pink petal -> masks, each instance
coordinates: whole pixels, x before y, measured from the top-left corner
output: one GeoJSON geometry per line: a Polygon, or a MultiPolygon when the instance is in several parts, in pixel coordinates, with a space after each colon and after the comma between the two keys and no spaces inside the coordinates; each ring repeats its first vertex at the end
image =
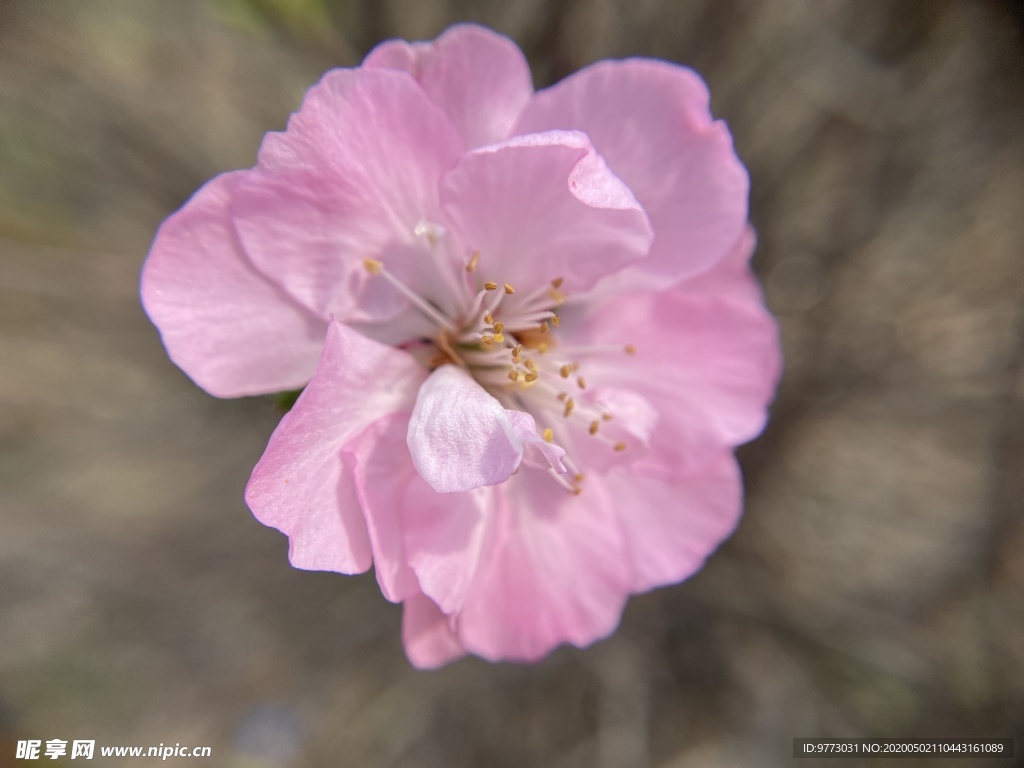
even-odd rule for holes
{"type": "Polygon", "coordinates": [[[238,190],[230,209],[242,243],[256,267],[282,284],[303,305],[324,316],[334,313],[342,322],[387,319],[407,305],[393,287],[365,273],[364,258],[382,259],[393,273],[431,298],[443,297],[444,270],[461,275],[462,264],[448,263],[445,249],[434,250],[430,238],[416,232],[421,223],[440,219],[437,184],[461,154],[461,142],[445,116],[407,75],[387,70],[331,70],[307,95],[300,110],[291,117],[286,132],[268,134],[261,149],[258,167],[238,190]]]}
{"type": "Polygon", "coordinates": [[[616,502],[616,508],[633,568],[632,592],[641,592],[656,587],[681,581],[700,569],[706,558],[735,528],[742,510],[742,480],[734,456],[727,450],[692,474],[679,474],[668,482],[645,476],[634,471],[617,470],[603,479],[616,502]]]}
{"type": "Polygon", "coordinates": [[[780,357],[776,322],[760,303],[727,293],[707,294],[692,292],[682,286],[659,294],[643,293],[622,294],[591,312],[574,330],[574,341],[615,345],[635,344],[636,354],[631,356],[609,353],[585,363],[588,377],[601,385],[631,389],[648,399],[658,411],[659,419],[651,438],[651,449],[668,466],[696,466],[719,454],[721,446],[735,446],[753,438],[762,431],[779,376],[780,357]]]}
{"type": "Polygon", "coordinates": [[[599,478],[585,481],[584,492],[574,497],[545,474],[528,470],[501,486],[485,491],[491,495],[489,527],[473,583],[454,625],[462,645],[469,651],[489,659],[536,661],[564,642],[583,647],[611,633],[617,625],[629,590],[631,570],[611,497],[602,489],[599,478]]]}
{"type": "Polygon", "coordinates": [[[407,599],[403,604],[402,637],[407,656],[413,665],[421,669],[434,669],[442,666],[455,659],[465,656],[466,652],[451,629],[448,618],[426,595],[418,594],[407,599]]]}
{"type": "Polygon", "coordinates": [[[421,592],[415,575],[407,563],[407,557],[403,543],[403,526],[400,513],[409,484],[414,481],[422,483],[413,467],[405,445],[409,415],[406,411],[379,418],[348,443],[344,452],[346,464],[352,467],[356,492],[363,511],[372,551],[376,577],[385,598],[393,602],[401,602],[421,592]]]}
{"type": "Polygon", "coordinates": [[[649,258],[634,267],[654,278],[676,280],[702,272],[722,258],[739,236],[747,220],[748,175],[734,152],[728,129],[720,122],[713,122],[709,111],[707,87],[693,71],[665,62],[633,59],[597,63],[538,93],[525,108],[512,133],[521,134],[553,129],[575,129],[585,131],[613,171],[628,185],[648,213],[656,235],[649,258]]]}
{"type": "Polygon", "coordinates": [[[442,181],[441,196],[443,207],[453,231],[469,249],[481,253],[477,271],[486,279],[534,290],[557,277],[564,277],[566,292],[588,288],[602,277],[646,256],[652,236],[648,218],[627,187],[610,171],[584,134],[571,131],[553,131],[518,138],[468,153],[442,181]]]}
{"type": "Polygon", "coordinates": [[[405,599],[421,590],[444,611],[450,613],[461,607],[475,572],[480,552],[489,497],[485,488],[459,494],[440,494],[425,482],[413,466],[406,443],[409,420],[408,414],[396,414],[377,422],[348,447],[356,466],[355,481],[374,549],[374,558],[382,590],[389,599],[405,599]],[[410,581],[409,566],[416,573],[410,581]],[[421,588],[414,587],[417,579],[421,588]]]}
{"type": "Polygon", "coordinates": [[[281,288],[255,270],[240,248],[226,213],[233,190],[246,175],[246,171],[219,175],[200,189],[184,207],[165,221],[158,232],[142,272],[141,295],[145,311],[159,329],[170,358],[207,392],[219,397],[237,397],[292,389],[303,386],[313,374],[325,331],[325,323],[294,302],[281,288]]]}
{"type": "MultiPolygon", "coordinates": [[[[409,425],[408,446],[416,469],[433,489],[442,493],[458,492],[503,482],[520,466],[525,444],[539,442],[534,421],[530,415],[519,411],[508,411],[464,370],[454,365],[444,365],[435,370],[420,389],[409,425]]],[[[555,468],[564,473],[560,460],[564,451],[544,453],[555,468]]]]}
{"type": "Polygon", "coordinates": [[[435,104],[441,108],[456,127],[466,146],[470,149],[504,139],[533,92],[529,66],[522,53],[513,41],[486,28],[471,24],[460,24],[450,28],[432,43],[408,43],[398,40],[387,41],[376,47],[364,60],[363,67],[397,69],[411,74],[435,104]]]}
{"type": "Polygon", "coordinates": [[[425,370],[409,355],[366,338],[336,321],[331,321],[317,371],[291,411],[282,419],[255,469],[246,490],[246,500],[257,519],[280,530],[290,537],[290,558],[294,567],[352,573],[365,571],[371,563],[370,541],[356,498],[351,466],[347,466],[341,454],[351,440],[373,422],[411,407],[417,387],[425,377],[425,370]]]}

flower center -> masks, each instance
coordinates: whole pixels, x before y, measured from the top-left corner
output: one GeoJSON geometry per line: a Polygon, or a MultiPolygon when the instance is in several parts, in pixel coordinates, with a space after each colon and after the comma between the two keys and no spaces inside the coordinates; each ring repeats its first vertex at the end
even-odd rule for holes
{"type": "MultiPolygon", "coordinates": [[[[610,435],[601,427],[616,417],[611,409],[586,399],[587,381],[585,377],[586,362],[595,357],[636,353],[632,345],[570,345],[559,339],[557,331],[561,324],[560,309],[566,300],[560,276],[525,294],[507,282],[478,281],[476,272],[480,256],[475,252],[466,264],[460,291],[463,309],[451,318],[392,274],[380,260],[368,258],[362,262],[369,273],[386,279],[438,328],[435,336],[419,346],[419,356],[432,370],[448,363],[462,367],[507,409],[525,411],[532,415],[545,442],[557,442],[569,451],[570,432],[605,445],[607,450],[622,452],[628,448],[622,434],[610,435]]],[[[570,493],[581,493],[584,474],[569,454],[562,459],[571,474],[564,476],[551,472],[551,476],[570,493]]]]}

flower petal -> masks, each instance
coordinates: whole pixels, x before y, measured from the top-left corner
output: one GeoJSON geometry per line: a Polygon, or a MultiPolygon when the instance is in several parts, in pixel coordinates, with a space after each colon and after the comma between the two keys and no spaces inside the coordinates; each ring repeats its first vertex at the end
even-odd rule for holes
{"type": "Polygon", "coordinates": [[[364,270],[364,258],[381,259],[394,274],[429,298],[442,298],[448,293],[439,287],[461,275],[462,265],[448,259],[448,251],[425,234],[422,224],[439,220],[438,181],[461,155],[461,142],[445,116],[409,77],[390,70],[332,70],[308,93],[300,110],[291,117],[286,132],[268,134],[261,149],[258,166],[238,189],[231,210],[241,243],[257,268],[283,285],[301,304],[324,316],[333,313],[344,322],[391,318],[408,303],[382,279],[371,279],[364,270]]]}
{"type": "Polygon", "coordinates": [[[531,471],[521,473],[501,487],[484,491],[490,495],[488,531],[471,588],[454,624],[463,648],[492,660],[536,661],[564,642],[583,647],[608,634],[617,626],[629,589],[631,570],[612,501],[597,479],[589,480],[581,495],[570,495],[545,474],[531,471]]]}
{"type": "Polygon", "coordinates": [[[649,257],[632,268],[656,280],[676,280],[702,272],[722,258],[741,233],[747,220],[749,180],[746,171],[734,153],[730,134],[722,122],[712,122],[706,86],[693,71],[667,62],[634,59],[597,63],[534,95],[513,130],[514,135],[553,129],[575,129],[585,131],[614,173],[628,185],[649,215],[656,235],[649,257]]]}
{"type": "Polygon", "coordinates": [[[184,207],[167,219],[158,231],[141,275],[141,300],[148,315],[159,329],[170,358],[207,392],[219,397],[234,397],[287,390],[303,386],[313,374],[325,331],[325,322],[298,305],[280,287],[253,268],[240,247],[226,212],[233,190],[247,172],[233,172],[216,177],[201,188],[184,207]]]}
{"type": "Polygon", "coordinates": [[[764,307],[746,265],[754,238],[747,232],[723,261],[706,275],[660,293],[639,292],[620,294],[592,307],[574,323],[563,324],[565,344],[602,345],[610,350],[632,344],[634,356],[609,351],[585,361],[582,368],[597,391],[604,385],[632,390],[648,399],[660,416],[649,441],[651,449],[644,460],[658,458],[669,471],[682,464],[689,470],[717,456],[722,446],[736,446],[753,438],[762,431],[780,374],[781,360],[777,324],[764,307]]]}
{"type": "MultiPolygon", "coordinates": [[[[503,482],[520,466],[525,444],[539,442],[534,421],[530,415],[519,411],[508,411],[464,370],[454,365],[444,365],[434,371],[420,389],[409,425],[408,446],[416,469],[433,489],[442,493],[466,491],[503,482]]],[[[544,454],[557,470],[564,472],[560,459],[564,452],[553,450],[544,454]]]]}
{"type": "Polygon", "coordinates": [[[566,292],[587,289],[601,278],[646,256],[653,235],[646,214],[627,187],[610,171],[584,134],[573,131],[552,131],[520,137],[468,153],[441,183],[441,198],[448,223],[466,246],[480,255],[477,271],[489,279],[535,289],[558,277],[563,277],[566,292]]]}
{"type": "Polygon", "coordinates": [[[421,593],[404,600],[403,607],[402,637],[406,653],[411,663],[419,669],[435,669],[467,654],[461,645],[450,627],[448,617],[440,611],[436,604],[421,593]]]}
{"type": "Polygon", "coordinates": [[[731,452],[726,450],[692,474],[678,474],[669,481],[644,476],[635,470],[611,472],[604,480],[610,493],[617,501],[616,508],[633,568],[632,592],[640,592],[681,581],[700,569],[706,558],[734,529],[741,515],[743,494],[741,473],[731,452]]]}
{"type": "Polygon", "coordinates": [[[317,371],[294,406],[277,427],[246,488],[246,501],[254,514],[262,523],[280,530],[290,537],[290,558],[294,567],[350,573],[366,571],[371,561],[370,541],[357,500],[350,466],[341,454],[349,442],[373,422],[395,412],[409,411],[417,388],[425,377],[425,370],[409,355],[366,338],[336,321],[331,321],[317,371]]]}
{"type": "Polygon", "coordinates": [[[458,130],[468,149],[503,140],[533,92],[529,65],[517,45],[510,39],[478,25],[460,24],[450,28],[432,43],[409,43],[399,40],[388,41],[377,46],[364,60],[363,67],[397,69],[411,74],[435,104],[441,108],[458,130]]]}

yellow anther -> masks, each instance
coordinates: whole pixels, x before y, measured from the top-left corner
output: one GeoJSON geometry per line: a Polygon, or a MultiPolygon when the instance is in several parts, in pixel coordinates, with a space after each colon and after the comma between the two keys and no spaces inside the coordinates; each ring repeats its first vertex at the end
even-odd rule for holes
{"type": "Polygon", "coordinates": [[[574,486],[572,490],[573,495],[577,496],[581,494],[583,489],[579,486],[574,486]]]}
{"type": "Polygon", "coordinates": [[[507,282],[503,284],[504,290],[506,294],[511,295],[515,293],[514,287],[507,282]]]}
{"type": "Polygon", "coordinates": [[[601,418],[605,421],[611,421],[613,417],[613,414],[609,413],[603,413],[601,418]]]}
{"type": "Polygon", "coordinates": [[[496,334],[500,334],[503,330],[504,326],[504,322],[500,321],[494,322],[493,318],[487,322],[493,324],[493,327],[496,334]]]}
{"type": "Polygon", "coordinates": [[[518,364],[520,363],[520,358],[518,355],[514,355],[512,358],[513,363],[518,364]]]}
{"type": "Polygon", "coordinates": [[[590,435],[596,435],[599,429],[600,423],[598,420],[595,420],[590,423],[589,430],[590,435]]]}
{"type": "Polygon", "coordinates": [[[524,380],[529,383],[537,381],[539,377],[539,373],[531,372],[525,375],[524,380]]]}
{"type": "Polygon", "coordinates": [[[626,354],[631,355],[636,355],[636,347],[631,344],[625,346],[624,350],[626,354]]]}
{"type": "Polygon", "coordinates": [[[560,319],[558,315],[554,315],[551,319],[552,324],[556,327],[560,327],[560,319]]]}
{"type": "Polygon", "coordinates": [[[548,291],[548,295],[555,304],[562,304],[565,300],[565,295],[560,291],[556,289],[552,289],[548,291]]]}
{"type": "Polygon", "coordinates": [[[514,370],[509,370],[508,374],[508,378],[513,382],[517,382],[519,374],[514,370]]]}
{"type": "Polygon", "coordinates": [[[480,254],[478,251],[474,251],[469,261],[466,266],[466,271],[471,272],[475,271],[480,259],[480,254]]]}
{"type": "Polygon", "coordinates": [[[625,451],[627,447],[626,443],[622,442],[615,443],[614,449],[616,452],[620,452],[625,451]]]}
{"type": "Polygon", "coordinates": [[[540,325],[539,328],[539,332],[541,333],[545,333],[548,331],[549,327],[547,321],[543,321],[540,325]]]}
{"type": "Polygon", "coordinates": [[[500,344],[504,343],[505,339],[504,335],[500,333],[496,333],[493,338],[495,342],[500,344]]]}
{"type": "Polygon", "coordinates": [[[537,345],[537,349],[540,354],[545,354],[548,350],[548,346],[545,342],[541,342],[537,345]]]}
{"type": "Polygon", "coordinates": [[[586,388],[586,381],[584,377],[580,375],[577,379],[577,384],[581,390],[586,388]]]}
{"type": "Polygon", "coordinates": [[[496,290],[498,286],[497,283],[488,281],[484,285],[485,290],[492,291],[496,290]]]}
{"type": "Polygon", "coordinates": [[[371,258],[363,258],[363,264],[365,268],[371,275],[375,275],[379,274],[384,264],[379,260],[371,258]]]}
{"type": "Polygon", "coordinates": [[[495,340],[494,336],[485,335],[481,337],[481,341],[486,345],[491,345],[495,340]]]}
{"type": "Polygon", "coordinates": [[[568,398],[565,403],[564,415],[567,419],[574,410],[575,404],[574,400],[572,398],[568,398]]]}
{"type": "Polygon", "coordinates": [[[551,443],[554,438],[554,434],[552,428],[545,428],[543,431],[543,438],[545,442],[551,443]]]}
{"type": "Polygon", "coordinates": [[[581,473],[578,473],[574,475],[574,481],[578,483],[582,482],[585,478],[585,475],[581,473]]]}
{"type": "Polygon", "coordinates": [[[572,364],[572,371],[577,371],[580,365],[578,361],[574,361],[572,364]]]}
{"type": "Polygon", "coordinates": [[[569,378],[573,371],[571,364],[563,364],[560,369],[560,375],[564,378],[569,378]]]}
{"type": "Polygon", "coordinates": [[[513,356],[519,356],[521,352],[523,344],[519,343],[513,348],[512,353],[513,356]]]}
{"type": "MultiPolygon", "coordinates": [[[[487,313],[484,317],[484,321],[489,325],[494,325],[495,321],[491,313],[487,313]]],[[[494,330],[500,330],[499,328],[494,330]]]]}
{"type": "Polygon", "coordinates": [[[528,357],[523,364],[531,371],[536,372],[537,368],[533,360],[528,357]]]}
{"type": "Polygon", "coordinates": [[[564,281],[564,278],[558,277],[551,281],[551,284],[554,289],[560,288],[564,281]]]}

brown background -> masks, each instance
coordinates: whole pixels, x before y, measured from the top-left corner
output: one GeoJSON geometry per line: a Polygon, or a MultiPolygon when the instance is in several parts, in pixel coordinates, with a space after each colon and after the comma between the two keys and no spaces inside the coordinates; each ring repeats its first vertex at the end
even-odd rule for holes
{"type": "Polygon", "coordinates": [[[12,765],[16,739],[91,738],[102,744],[211,745],[215,766],[499,766],[712,768],[789,766],[793,736],[1016,736],[1024,752],[1024,373],[1024,93],[1021,14],[1011,3],[855,0],[593,0],[214,0],[6,0],[0,6],[0,761],[12,765]],[[137,275],[156,225],[211,174],[252,164],[262,133],[281,128],[309,85],[329,66],[352,64],[384,37],[431,38],[455,20],[486,22],[521,42],[541,87],[598,58],[645,54],[687,63],[702,72],[752,174],[752,216],[762,242],[754,261],[782,327],[787,370],[766,436],[741,451],[750,496],[741,528],[697,578],[632,600],[617,636],[586,651],[563,649],[538,666],[493,665],[470,659],[429,675],[410,669],[399,646],[400,609],[383,601],[373,578],[291,571],[283,537],[253,521],[241,491],[278,417],[269,398],[217,402],[171,365],[137,302],[137,275]]]}

